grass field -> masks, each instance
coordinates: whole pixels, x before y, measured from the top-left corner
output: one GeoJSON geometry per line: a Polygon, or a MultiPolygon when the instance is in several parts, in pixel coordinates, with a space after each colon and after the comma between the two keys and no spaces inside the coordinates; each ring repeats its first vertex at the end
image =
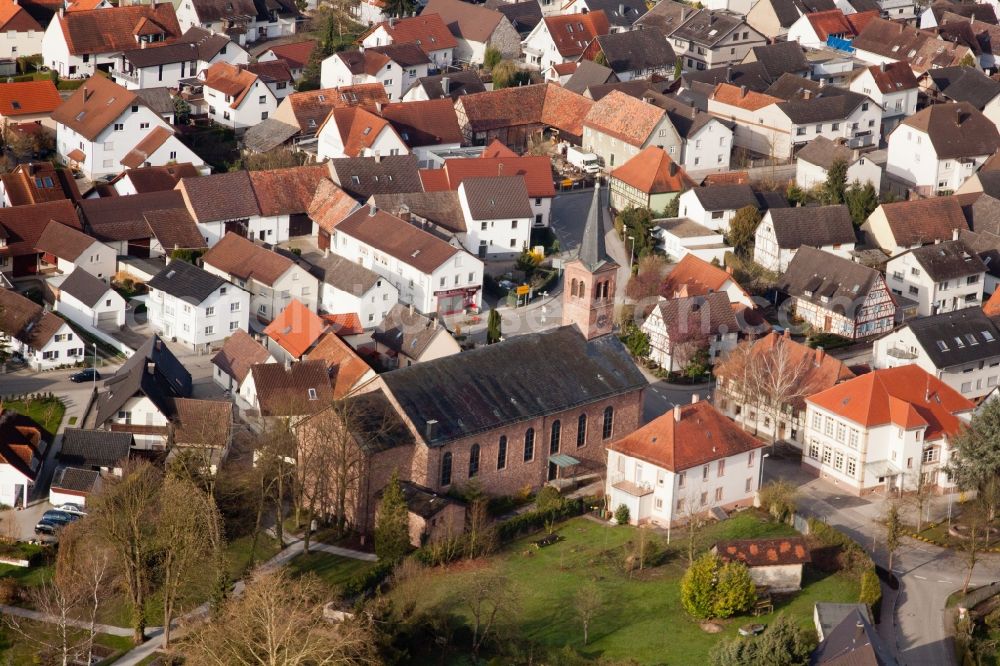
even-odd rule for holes
{"type": "MultiPolygon", "coordinates": [[[[53,646],[56,640],[51,625],[25,620],[18,623],[22,631],[29,636],[37,638],[33,641],[5,624],[0,630],[0,661],[6,664],[27,664],[44,663],[36,660],[41,647],[38,641],[43,641],[53,646]]],[[[131,638],[98,633],[95,638],[95,644],[109,649],[109,656],[102,661],[98,662],[97,666],[106,666],[113,663],[123,653],[132,648],[131,638]]],[[[85,635],[81,630],[70,640],[81,641],[85,635]]]]}
{"type": "Polygon", "coordinates": [[[21,400],[4,401],[4,408],[31,418],[51,434],[55,434],[61,424],[65,409],[64,403],[57,398],[34,399],[29,402],[21,400]]]}
{"type": "Polygon", "coordinates": [[[356,576],[372,568],[374,563],[366,561],[343,557],[329,553],[318,551],[313,551],[308,554],[302,554],[295,557],[289,564],[289,570],[296,575],[310,573],[314,574],[334,591],[338,591],[344,584],[356,576]]]}
{"type": "MultiPolygon", "coordinates": [[[[490,569],[506,574],[519,594],[520,604],[512,634],[553,650],[569,645],[592,657],[601,656],[612,659],[633,659],[642,664],[696,664],[703,661],[714,643],[737,635],[738,627],[749,620],[742,616],[725,621],[723,633],[705,634],[680,606],[680,580],[687,565],[685,533],[675,531],[664,564],[628,576],[621,565],[629,542],[637,538],[635,527],[612,527],[579,517],[559,526],[560,543],[538,550],[531,545],[538,535],[515,542],[491,559],[425,571],[397,585],[390,594],[398,609],[412,603],[420,610],[468,615],[456,595],[471,577],[490,569]],[[590,579],[601,589],[603,604],[591,624],[590,645],[583,646],[581,624],[574,611],[576,590],[590,579]]],[[[803,625],[811,625],[815,601],[856,602],[860,588],[857,580],[841,574],[826,576],[809,570],[802,592],[786,599],[775,599],[775,611],[787,613],[803,625]]],[[[721,539],[794,535],[790,527],[770,522],[752,513],[742,513],[726,521],[706,527],[696,540],[699,552],[721,539]]],[[[770,623],[774,615],[753,618],[755,622],[770,623]]]]}

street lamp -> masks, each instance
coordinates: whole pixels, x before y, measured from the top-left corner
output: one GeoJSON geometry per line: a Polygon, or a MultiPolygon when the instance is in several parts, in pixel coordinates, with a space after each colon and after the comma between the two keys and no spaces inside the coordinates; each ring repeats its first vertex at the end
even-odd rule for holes
{"type": "Polygon", "coordinates": [[[630,269],[634,262],[635,237],[630,235],[626,237],[632,241],[631,247],[630,258],[630,269]]]}
{"type": "Polygon", "coordinates": [[[760,466],[759,477],[757,487],[758,496],[762,486],[764,463],[764,459],[769,458],[771,454],[767,453],[763,453],[761,457],[760,466]]]}
{"type": "Polygon", "coordinates": [[[96,391],[97,369],[97,346],[96,342],[92,344],[94,352],[93,377],[93,385],[96,391]]]}

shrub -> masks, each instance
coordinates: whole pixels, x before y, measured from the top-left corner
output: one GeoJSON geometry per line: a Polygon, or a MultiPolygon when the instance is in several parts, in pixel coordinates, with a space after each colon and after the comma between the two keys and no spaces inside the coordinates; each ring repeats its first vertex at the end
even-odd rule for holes
{"type": "Polygon", "coordinates": [[[998,607],[984,617],[984,623],[993,630],[1000,629],[1000,607],[998,607]]]}
{"type": "Polygon", "coordinates": [[[809,657],[816,644],[816,638],[811,630],[801,626],[782,614],[761,635],[748,638],[735,638],[719,642],[709,653],[709,666],[757,666],[762,663],[771,666],[792,666],[809,663],[809,657]]]}
{"type": "Polygon", "coordinates": [[[707,619],[713,616],[714,608],[714,587],[719,564],[717,556],[712,553],[705,553],[689,566],[681,581],[681,603],[687,613],[696,619],[707,619]]]}
{"type": "Polygon", "coordinates": [[[780,480],[767,483],[760,488],[760,507],[766,511],[776,520],[780,522],[788,522],[796,509],[796,487],[787,481],[780,480]]]}
{"type": "Polygon", "coordinates": [[[879,608],[881,601],[882,594],[880,582],[873,565],[863,572],[861,576],[860,587],[859,602],[867,604],[872,611],[874,617],[878,617],[879,608]]]}
{"type": "Polygon", "coordinates": [[[742,562],[727,562],[720,568],[715,588],[716,596],[714,606],[714,616],[720,618],[726,618],[748,610],[756,600],[756,588],[748,569],[742,562]]]}
{"type": "Polygon", "coordinates": [[[22,594],[22,588],[14,578],[4,577],[0,579],[0,604],[7,605],[12,605],[20,601],[22,594]]]}
{"type": "Polygon", "coordinates": [[[395,563],[390,561],[379,561],[374,567],[354,576],[344,584],[341,591],[344,597],[355,597],[370,593],[376,589],[382,582],[386,580],[393,571],[395,563]]]}
{"type": "Polygon", "coordinates": [[[727,618],[747,610],[751,607],[756,598],[756,588],[746,566],[739,562],[730,562],[723,564],[716,554],[709,552],[699,557],[686,571],[681,582],[681,604],[693,618],[700,620],[712,618],[727,618]]]}
{"type": "Polygon", "coordinates": [[[577,498],[564,501],[562,505],[546,511],[533,511],[520,514],[506,521],[496,524],[497,536],[500,543],[506,543],[523,535],[543,528],[547,522],[560,522],[569,518],[580,515],[585,512],[587,503],[584,499],[577,498]]]}
{"type": "Polygon", "coordinates": [[[545,511],[559,507],[564,501],[558,489],[551,486],[545,486],[537,494],[535,500],[536,509],[540,511],[545,511]]]}
{"type": "Polygon", "coordinates": [[[630,520],[630,511],[627,505],[621,504],[616,510],[614,515],[616,522],[620,525],[627,525],[630,520]]]}

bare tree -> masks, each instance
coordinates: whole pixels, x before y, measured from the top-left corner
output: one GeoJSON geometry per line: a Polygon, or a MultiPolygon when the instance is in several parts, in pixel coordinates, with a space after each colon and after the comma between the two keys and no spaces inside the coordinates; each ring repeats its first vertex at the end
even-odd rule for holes
{"type": "Polygon", "coordinates": [[[120,568],[131,609],[134,643],[144,642],[147,619],[145,606],[153,567],[153,555],[156,543],[155,530],[162,476],[158,470],[145,461],[127,463],[120,479],[107,479],[97,501],[96,509],[89,517],[94,535],[111,549],[120,568]]]}
{"type": "Polygon", "coordinates": [[[495,572],[486,572],[472,577],[460,594],[463,604],[469,611],[473,619],[473,654],[477,656],[483,644],[492,636],[497,636],[502,625],[516,615],[519,607],[518,597],[511,580],[502,574],[495,572]]]}
{"type": "Polygon", "coordinates": [[[890,501],[883,521],[883,525],[885,530],[885,541],[888,558],[888,569],[891,575],[893,566],[894,556],[899,547],[901,537],[903,533],[903,527],[900,516],[899,505],[897,501],[890,501]]]}
{"type": "Polygon", "coordinates": [[[770,435],[772,447],[777,438],[782,417],[786,413],[791,417],[804,399],[815,392],[817,384],[813,370],[817,353],[804,353],[792,346],[797,344],[782,336],[775,336],[775,342],[767,352],[752,355],[755,360],[753,369],[759,379],[754,384],[764,408],[772,420],[770,435]]]}
{"type": "Polygon", "coordinates": [[[962,512],[962,521],[968,531],[961,547],[964,554],[967,568],[962,590],[963,595],[967,593],[975,567],[978,562],[980,552],[986,544],[991,523],[988,519],[988,511],[977,502],[973,502],[962,512]]]}
{"type": "Polygon", "coordinates": [[[39,653],[48,653],[54,656],[62,666],[68,666],[84,646],[78,637],[74,615],[83,597],[83,590],[80,586],[59,584],[53,580],[45,582],[30,592],[29,598],[34,609],[52,618],[49,623],[54,629],[49,632],[30,631],[18,616],[8,614],[4,617],[6,624],[22,638],[37,648],[39,653]]]}
{"type": "Polygon", "coordinates": [[[54,580],[57,585],[73,585],[80,591],[79,611],[86,624],[86,635],[83,645],[86,656],[85,663],[93,663],[93,646],[97,632],[97,618],[104,603],[112,595],[118,575],[113,563],[113,554],[107,545],[92,537],[89,521],[82,521],[65,527],[61,533],[54,580]]]}
{"type": "Polygon", "coordinates": [[[370,627],[364,618],[349,618],[337,625],[327,621],[323,614],[323,587],[314,576],[294,577],[281,568],[268,571],[258,570],[249,579],[242,595],[228,600],[221,608],[219,615],[203,628],[185,637],[181,651],[192,666],[313,666],[334,665],[353,666],[379,663],[372,651],[373,642],[370,627]]]}
{"type": "Polygon", "coordinates": [[[916,522],[915,524],[917,532],[923,531],[924,514],[933,495],[933,488],[923,473],[918,470],[913,475],[915,484],[911,490],[906,496],[906,501],[912,506],[916,513],[916,522]]]}
{"type": "Polygon", "coordinates": [[[496,530],[488,513],[488,503],[486,499],[481,498],[472,502],[468,516],[468,521],[466,533],[467,558],[473,559],[491,554],[497,548],[497,537],[496,530]]]}
{"type": "Polygon", "coordinates": [[[602,591],[592,580],[582,585],[575,595],[575,607],[583,628],[583,635],[584,645],[589,644],[589,627],[592,621],[601,608],[604,602],[602,591]]]}
{"type": "Polygon", "coordinates": [[[171,625],[179,598],[184,586],[197,578],[202,569],[199,563],[210,562],[217,567],[221,561],[216,549],[222,545],[213,536],[219,532],[217,526],[219,518],[213,499],[200,488],[189,480],[168,476],[164,481],[160,496],[161,509],[156,525],[157,538],[160,552],[159,571],[162,582],[164,625],[163,643],[166,648],[170,647],[171,625]]]}

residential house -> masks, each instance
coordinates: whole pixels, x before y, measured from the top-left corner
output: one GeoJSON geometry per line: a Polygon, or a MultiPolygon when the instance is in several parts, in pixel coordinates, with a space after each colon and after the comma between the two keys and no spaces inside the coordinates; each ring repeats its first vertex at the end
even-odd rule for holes
{"type": "Polygon", "coordinates": [[[419,172],[421,185],[419,189],[428,192],[457,191],[466,178],[482,178],[500,175],[509,176],[523,176],[532,208],[532,226],[537,227],[548,227],[551,221],[552,202],[556,194],[554,184],[550,159],[544,156],[531,156],[504,155],[492,157],[486,156],[484,150],[484,156],[477,158],[447,158],[440,170],[423,169],[419,172]]]}
{"type": "Polygon", "coordinates": [[[0,5],[0,31],[7,35],[0,49],[0,58],[8,59],[41,54],[44,29],[40,23],[16,0],[8,0],[0,5]]]}
{"type": "Polygon", "coordinates": [[[915,200],[881,204],[860,227],[867,245],[880,248],[891,256],[895,256],[907,250],[929,244],[952,239],[956,231],[963,231],[969,228],[958,198],[953,195],[915,200]]]}
{"type": "MultiPolygon", "coordinates": [[[[869,21],[852,41],[853,54],[856,58],[873,65],[892,62],[907,62],[917,77],[932,68],[956,66],[969,58],[976,60],[970,47],[941,39],[932,31],[919,30],[904,23],[878,18],[869,21]]],[[[902,0],[912,6],[910,0],[902,0]]],[[[892,2],[896,0],[882,0],[892,2]]]]}
{"type": "Polygon", "coordinates": [[[386,359],[384,363],[389,367],[405,367],[460,353],[461,348],[451,333],[435,319],[428,317],[417,312],[411,307],[398,304],[390,309],[385,318],[375,329],[372,334],[372,339],[375,344],[375,352],[386,359]]]}
{"type": "Polygon", "coordinates": [[[887,136],[906,118],[916,113],[919,89],[918,83],[909,64],[905,62],[889,62],[870,66],[861,70],[851,81],[849,86],[852,91],[865,95],[882,108],[881,136],[887,136]]]}
{"type": "Polygon", "coordinates": [[[243,138],[248,145],[259,132],[262,142],[260,152],[265,152],[289,140],[293,148],[315,150],[316,133],[332,109],[353,106],[375,107],[379,103],[388,103],[388,98],[382,83],[376,84],[361,84],[338,89],[324,89],[291,93],[280,102],[276,111],[263,123],[248,129],[243,138]],[[284,126],[286,137],[279,136],[277,140],[272,136],[276,133],[275,123],[279,122],[284,126]]]}
{"type": "Polygon", "coordinates": [[[159,257],[177,248],[192,249],[203,249],[209,244],[187,209],[182,194],[174,190],[133,194],[129,196],[119,196],[85,199],[78,204],[89,234],[110,247],[119,255],[142,258],[159,257]]]}
{"type": "Polygon", "coordinates": [[[35,249],[42,253],[41,260],[44,264],[53,265],[62,273],[67,275],[77,270],[84,271],[107,284],[117,270],[117,254],[112,248],[71,226],[52,220],[47,224],[35,243],[35,249]]]}
{"type": "Polygon", "coordinates": [[[56,150],[61,160],[81,170],[91,181],[107,175],[117,175],[123,167],[160,166],[171,163],[188,162],[198,167],[204,166],[204,161],[174,135],[174,129],[143,101],[136,92],[127,90],[103,76],[92,76],[52,113],[52,118],[57,124],[56,150]]]}
{"type": "Polygon", "coordinates": [[[966,308],[909,320],[886,336],[875,341],[873,348],[873,367],[886,368],[915,364],[970,400],[976,401],[995,390],[1000,380],[1000,331],[990,315],[979,308],[966,308]]]}
{"type": "Polygon", "coordinates": [[[77,324],[88,331],[97,328],[108,330],[116,330],[125,326],[126,300],[105,282],[92,275],[82,268],[78,268],[59,283],[54,310],[64,317],[77,324]]]}
{"type": "Polygon", "coordinates": [[[738,304],[748,308],[754,308],[755,304],[751,296],[735,279],[729,269],[720,268],[692,254],[688,254],[681,258],[664,279],[660,291],[661,295],[668,299],[672,299],[696,296],[706,296],[713,293],[725,293],[732,304],[738,304]]]}
{"type": "Polygon", "coordinates": [[[800,247],[809,246],[849,260],[856,244],[854,226],[847,205],[819,206],[773,209],[768,211],[758,226],[755,234],[754,261],[765,268],[778,273],[784,272],[800,247]]]}
{"type": "Polygon", "coordinates": [[[352,394],[355,390],[373,380],[377,376],[372,367],[339,336],[333,330],[325,332],[307,356],[307,360],[311,361],[320,360],[325,363],[331,380],[334,399],[340,400],[352,394]]]}
{"type": "Polygon", "coordinates": [[[847,165],[846,181],[853,184],[855,181],[861,185],[871,185],[876,192],[880,191],[882,168],[868,157],[863,155],[857,150],[852,150],[841,142],[834,142],[823,136],[818,136],[798,151],[796,155],[796,184],[803,189],[810,189],[825,184],[830,170],[835,162],[842,161],[847,165]]]}
{"type": "Polygon", "coordinates": [[[203,88],[204,102],[209,118],[217,124],[236,130],[242,130],[267,119],[277,108],[278,100],[273,91],[261,77],[248,69],[225,62],[217,62],[197,74],[203,88]]]}
{"type": "Polygon", "coordinates": [[[278,44],[269,48],[260,54],[257,58],[257,63],[264,63],[279,60],[286,64],[294,79],[301,78],[317,44],[317,40],[309,39],[307,40],[278,44]]]}
{"type": "Polygon", "coordinates": [[[953,441],[970,418],[974,404],[945,383],[913,363],[892,368],[877,369],[807,398],[807,416],[806,445],[802,462],[803,469],[858,495],[879,492],[911,491],[918,487],[926,489],[949,489],[955,486],[944,470],[953,455],[953,441]]]}
{"type": "Polygon", "coordinates": [[[782,334],[773,332],[754,342],[745,355],[735,358],[732,364],[723,363],[716,365],[713,371],[716,381],[714,404],[720,412],[756,435],[770,437],[777,441],[785,441],[802,448],[805,429],[806,396],[823,391],[841,382],[852,378],[856,375],[846,364],[819,348],[814,349],[793,340],[787,330],[782,334]],[[771,368],[785,368],[781,371],[790,373],[786,404],[772,405],[761,399],[752,383],[756,378],[752,377],[748,386],[745,373],[767,372],[771,368]]]}
{"type": "Polygon", "coordinates": [[[299,301],[293,298],[288,304],[268,325],[264,330],[268,349],[277,360],[286,363],[299,360],[309,351],[329,326],[312,310],[299,301]]]}
{"type": "Polygon", "coordinates": [[[992,79],[974,68],[958,66],[933,69],[927,72],[922,78],[924,82],[923,91],[934,101],[968,102],[996,125],[1000,120],[1000,82],[992,79]]]}
{"type": "Polygon", "coordinates": [[[321,70],[321,88],[336,88],[346,86],[377,83],[382,85],[389,100],[400,100],[405,92],[419,79],[428,75],[434,64],[426,53],[416,43],[397,43],[374,47],[368,47],[355,51],[343,51],[332,54],[322,61],[321,70]]]}
{"type": "Polygon", "coordinates": [[[429,0],[423,12],[427,14],[437,14],[455,37],[457,44],[452,57],[458,63],[473,65],[483,65],[486,49],[495,49],[503,59],[518,60],[521,54],[521,37],[508,18],[500,12],[482,5],[467,3],[460,0],[429,0]]]}
{"type": "Polygon", "coordinates": [[[706,112],[681,101],[676,97],[664,95],[650,91],[643,94],[644,100],[666,110],[667,115],[682,140],[681,158],[675,161],[689,173],[725,172],[729,170],[733,143],[733,125],[727,121],[717,118],[706,112]]]}
{"type": "Polygon", "coordinates": [[[883,276],[877,270],[819,249],[804,246],[796,252],[785,272],[778,281],[777,288],[787,294],[794,314],[815,330],[838,335],[853,340],[881,335],[891,330],[895,319],[896,304],[883,276]]]}
{"type": "Polygon", "coordinates": [[[13,290],[0,288],[0,309],[3,313],[0,323],[0,337],[5,343],[7,351],[15,357],[21,359],[36,372],[74,364],[81,360],[85,353],[84,341],[79,338],[64,320],[13,290]]]}
{"type": "Polygon", "coordinates": [[[187,29],[181,37],[174,41],[147,47],[133,47],[118,54],[111,73],[116,83],[130,90],[154,87],[180,88],[180,81],[197,77],[199,73],[220,62],[236,65],[245,65],[251,60],[248,51],[227,36],[195,25],[187,29]]]}
{"type": "Polygon", "coordinates": [[[836,5],[834,0],[762,0],[753,4],[746,14],[746,20],[748,24],[770,39],[786,36],[791,28],[801,16],[835,9],[836,5]]]}
{"type": "Polygon", "coordinates": [[[313,223],[308,214],[309,207],[321,182],[329,182],[329,170],[324,164],[249,172],[250,183],[260,211],[260,217],[248,225],[248,232],[255,231],[258,240],[279,243],[286,241],[290,238],[313,235],[313,223]]]}
{"type": "Polygon", "coordinates": [[[446,70],[453,62],[459,44],[439,15],[426,12],[417,17],[391,18],[375,25],[359,38],[361,45],[366,49],[392,44],[402,44],[409,43],[418,45],[429,58],[436,69],[446,70]]]}
{"type": "Polygon", "coordinates": [[[662,33],[654,27],[641,30],[625,32],[616,32],[596,36],[582,54],[583,58],[593,61],[600,60],[611,70],[619,81],[627,81],[657,76],[669,79],[673,77],[676,57],[672,48],[662,33]]]}
{"type": "Polygon", "coordinates": [[[97,67],[114,66],[118,53],[162,42],[170,42],[179,38],[183,32],[173,6],[170,2],[152,3],[80,11],[60,12],[53,17],[42,38],[41,51],[45,64],[63,78],[83,78],[95,75],[97,67]]]}
{"type": "Polygon", "coordinates": [[[764,444],[745,432],[716,410],[712,405],[695,394],[691,404],[678,404],[671,410],[609,445],[605,492],[609,499],[609,509],[616,510],[623,505],[628,507],[630,524],[665,527],[685,523],[714,508],[726,510],[752,505],[760,478],[761,450],[764,444]]]}
{"type": "Polygon", "coordinates": [[[460,148],[463,138],[452,99],[439,99],[387,104],[378,109],[378,115],[387,120],[411,152],[417,155],[420,166],[429,166],[439,159],[437,153],[460,148]]]}
{"type": "Polygon", "coordinates": [[[959,188],[1000,146],[1000,137],[996,125],[968,102],[934,104],[905,119],[888,137],[888,153],[886,172],[925,195],[942,192],[949,193],[959,188]]]}
{"type": "Polygon", "coordinates": [[[64,199],[79,201],[82,197],[77,185],[70,171],[57,167],[50,162],[28,162],[17,165],[7,173],[0,175],[0,207],[33,205],[39,203],[64,199]]]}
{"type": "MultiPolygon", "coordinates": [[[[414,155],[408,155],[353,158],[335,158],[328,162],[332,179],[335,185],[358,201],[366,201],[375,194],[418,192],[422,190],[418,169],[418,158],[414,155]]],[[[321,250],[324,239],[320,236],[321,250]]]]}
{"type": "Polygon", "coordinates": [[[725,292],[660,300],[641,326],[641,330],[649,336],[651,360],[668,372],[682,372],[701,351],[707,352],[709,362],[714,362],[737,346],[740,324],[727,294],[725,292]]]}
{"type": "Polygon", "coordinates": [[[203,473],[215,476],[221,464],[228,456],[233,438],[233,404],[229,401],[177,398],[175,402],[176,415],[171,425],[170,451],[166,459],[168,466],[177,455],[188,455],[191,463],[198,465],[203,473]]]}
{"type": "Polygon", "coordinates": [[[318,131],[317,158],[321,160],[346,157],[374,157],[403,155],[409,152],[407,145],[393,126],[385,119],[361,107],[333,109],[318,131]]]}
{"type": "Polygon", "coordinates": [[[886,266],[886,275],[889,286],[893,293],[904,296],[917,303],[917,314],[925,316],[967,308],[978,308],[982,302],[984,279],[987,267],[980,257],[960,240],[949,240],[908,250],[891,258],[886,266]]]}
{"type": "Polygon", "coordinates": [[[439,99],[449,99],[454,100],[463,95],[483,92],[487,91],[485,85],[476,72],[469,70],[461,70],[456,72],[451,72],[418,78],[404,94],[401,101],[406,102],[439,99]]]}
{"type": "Polygon", "coordinates": [[[199,26],[217,33],[230,35],[234,41],[242,45],[256,41],[288,36],[296,33],[302,17],[294,3],[282,0],[267,3],[256,0],[236,0],[223,2],[219,0],[186,0],[178,7],[177,18],[182,28],[187,29],[193,26],[199,26]]]}
{"type": "Polygon", "coordinates": [[[636,155],[611,172],[609,179],[610,205],[614,210],[622,211],[631,207],[648,209],[654,211],[662,211],[684,191],[693,188],[696,184],[678,164],[673,161],[665,150],[658,146],[648,146],[636,155]]]}
{"type": "Polygon", "coordinates": [[[284,229],[273,216],[263,216],[253,187],[253,183],[248,171],[236,171],[192,178],[181,178],[175,187],[174,195],[180,198],[182,205],[197,225],[207,247],[213,247],[226,233],[233,232],[247,238],[257,238],[272,243],[280,242],[284,229]]]}
{"type": "Polygon", "coordinates": [[[664,110],[616,90],[593,105],[584,120],[583,146],[585,150],[598,155],[607,171],[626,162],[648,146],[658,146],[671,155],[680,157],[682,140],[664,110]]]}
{"type": "Polygon", "coordinates": [[[133,434],[136,448],[165,450],[169,440],[169,424],[176,415],[175,399],[191,397],[192,388],[191,375],[159,336],[153,335],[126,361],[110,379],[106,380],[94,403],[95,427],[100,429],[133,434]]]}
{"type": "Polygon", "coordinates": [[[277,362],[267,349],[243,329],[239,329],[226,338],[220,349],[211,359],[213,370],[212,377],[214,382],[235,398],[239,398],[248,403],[252,402],[248,399],[245,384],[253,365],[277,362]]]}
{"type": "Polygon", "coordinates": [[[23,206],[0,208],[0,273],[9,279],[36,274],[42,266],[43,250],[38,249],[38,240],[42,237],[47,226],[52,222],[71,227],[76,230],[83,230],[72,201],[58,200],[23,206]]]}
{"type": "Polygon", "coordinates": [[[480,259],[514,259],[523,251],[529,249],[533,217],[524,176],[504,176],[465,178],[458,187],[458,197],[465,222],[466,231],[463,237],[463,245],[470,252],[475,252],[480,259]]]}
{"type": "Polygon", "coordinates": [[[250,294],[216,275],[184,261],[173,260],[148,282],[149,296],[147,315],[151,327],[159,334],[182,343],[197,351],[206,351],[239,329],[247,330],[249,326],[250,294]]]}
{"type": "Polygon", "coordinates": [[[759,208],[760,204],[756,195],[751,187],[745,184],[722,184],[689,189],[679,196],[679,214],[710,229],[728,232],[729,224],[736,211],[748,206],[759,208]]]}
{"type": "Polygon", "coordinates": [[[558,131],[560,138],[579,146],[583,135],[583,122],[594,101],[556,85],[548,83],[505,88],[499,90],[461,96],[456,102],[456,112],[463,135],[464,143],[471,145],[486,145],[496,140],[516,151],[526,151],[532,138],[548,128],[558,131]]]}
{"type": "Polygon", "coordinates": [[[858,664],[869,664],[875,666],[897,666],[897,662],[891,650],[880,636],[867,615],[856,609],[847,616],[822,640],[810,658],[810,662],[819,666],[831,666],[846,661],[858,664]]]}
{"type": "Polygon", "coordinates": [[[701,9],[685,14],[682,22],[671,31],[665,31],[674,51],[682,62],[684,70],[703,70],[742,62],[753,47],[766,45],[768,39],[738,15],[706,9],[701,9]]]}
{"type": "Polygon", "coordinates": [[[49,130],[55,130],[56,124],[51,117],[53,111],[62,104],[62,99],[52,80],[0,83],[0,121],[4,128],[25,124],[37,124],[49,130]]]}
{"type": "Polygon", "coordinates": [[[399,296],[397,288],[387,279],[351,260],[337,255],[329,255],[318,257],[310,255],[309,259],[317,272],[321,273],[319,311],[330,314],[355,314],[364,328],[372,328],[385,318],[388,312],[398,301],[399,296]]]}
{"type": "Polygon", "coordinates": [[[260,321],[269,322],[279,313],[286,309],[292,300],[297,300],[310,310],[316,311],[320,296],[320,283],[309,271],[308,264],[300,265],[293,257],[272,249],[264,247],[230,231],[201,257],[204,270],[249,292],[253,315],[260,321]]]}
{"type": "Polygon", "coordinates": [[[399,291],[399,302],[412,305],[422,313],[450,314],[480,307],[483,269],[481,260],[435,236],[371,205],[355,211],[335,226],[331,239],[331,251],[346,258],[357,261],[390,281],[399,291]]]}
{"type": "Polygon", "coordinates": [[[690,220],[686,218],[670,218],[666,219],[655,219],[652,234],[660,248],[670,260],[679,260],[690,254],[707,262],[723,265],[727,252],[732,252],[733,248],[727,245],[722,234],[690,220]]]}
{"type": "Polygon", "coordinates": [[[30,418],[12,411],[0,409],[0,502],[9,507],[23,508],[28,505],[29,494],[38,479],[48,446],[42,427],[30,418]]]}
{"type": "Polygon", "coordinates": [[[306,360],[289,365],[280,363],[252,364],[246,384],[246,394],[253,409],[266,419],[286,418],[292,426],[308,416],[328,407],[334,399],[327,364],[322,360],[306,360]]]}
{"type": "Polygon", "coordinates": [[[538,24],[520,44],[526,66],[532,69],[546,71],[555,65],[575,61],[582,56],[586,48],[596,37],[610,33],[610,24],[604,11],[599,10],[593,12],[547,16],[538,24]]]}
{"type": "Polygon", "coordinates": [[[803,565],[811,561],[810,549],[804,537],[785,537],[785,538],[719,541],[711,549],[723,563],[738,562],[746,566],[755,585],[766,587],[768,591],[778,593],[788,593],[800,590],[803,578],[803,565]]]}
{"type": "Polygon", "coordinates": [[[849,41],[856,37],[869,20],[878,17],[878,11],[868,11],[857,13],[845,13],[840,8],[822,11],[812,12],[804,14],[790,26],[787,36],[789,41],[795,41],[807,48],[818,48],[826,46],[831,38],[849,41]]]}
{"type": "Polygon", "coordinates": [[[61,446],[55,458],[59,465],[83,470],[103,472],[116,475],[121,475],[125,462],[129,459],[134,442],[134,436],[128,432],[114,432],[97,429],[66,428],[63,433],[61,446]]]}

